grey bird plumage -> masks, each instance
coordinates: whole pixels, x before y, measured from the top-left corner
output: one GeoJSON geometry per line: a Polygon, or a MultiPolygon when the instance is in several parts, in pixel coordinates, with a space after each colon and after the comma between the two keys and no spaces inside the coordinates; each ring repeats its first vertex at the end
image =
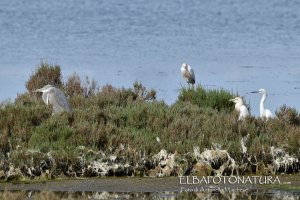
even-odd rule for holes
{"type": "Polygon", "coordinates": [[[42,97],[42,98],[46,105],[52,104],[53,105],[53,109],[52,114],[55,114],[61,112],[65,110],[71,110],[71,107],[68,100],[61,90],[51,85],[46,85],[42,88],[36,90],[32,92],[43,92],[42,97]]]}

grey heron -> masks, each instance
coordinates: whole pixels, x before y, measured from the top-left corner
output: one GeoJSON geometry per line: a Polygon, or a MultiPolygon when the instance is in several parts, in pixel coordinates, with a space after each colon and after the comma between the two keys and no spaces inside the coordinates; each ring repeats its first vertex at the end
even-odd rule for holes
{"type": "Polygon", "coordinates": [[[236,109],[239,113],[239,117],[238,120],[244,120],[247,115],[248,117],[249,113],[247,107],[245,106],[242,98],[240,97],[236,97],[235,99],[231,99],[228,101],[231,101],[235,103],[235,111],[236,109]]]}
{"type": "Polygon", "coordinates": [[[42,88],[31,92],[43,92],[42,97],[42,98],[46,105],[52,104],[53,106],[53,108],[52,115],[63,111],[66,110],[71,110],[71,107],[68,100],[61,90],[51,85],[46,85],[42,88]]]}
{"type": "Polygon", "coordinates": [[[264,101],[265,101],[267,97],[267,93],[265,89],[259,89],[261,90],[250,92],[253,93],[257,93],[262,94],[262,98],[260,104],[260,117],[266,117],[266,119],[271,118],[273,118],[273,116],[270,110],[264,108],[264,101]]]}
{"type": "Polygon", "coordinates": [[[187,82],[189,85],[190,87],[190,83],[193,84],[195,84],[195,76],[194,71],[190,66],[185,63],[183,63],[181,68],[181,72],[184,78],[187,82]]]}

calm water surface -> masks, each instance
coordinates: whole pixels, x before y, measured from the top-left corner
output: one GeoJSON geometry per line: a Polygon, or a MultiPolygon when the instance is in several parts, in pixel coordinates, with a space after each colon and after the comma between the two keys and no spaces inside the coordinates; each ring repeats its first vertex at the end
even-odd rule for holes
{"type": "Polygon", "coordinates": [[[213,88],[221,87],[238,92],[251,104],[253,115],[259,116],[259,103],[261,95],[248,93],[263,88],[267,90],[268,96],[265,106],[275,114],[275,110],[284,104],[300,109],[300,11],[300,2],[284,0],[264,1],[246,1],[230,0],[226,1],[192,0],[188,1],[180,0],[153,1],[139,0],[126,1],[112,0],[95,1],[91,0],[80,1],[76,0],[31,1],[19,0],[15,1],[2,0],[0,6],[0,102],[10,97],[13,101],[19,93],[26,92],[25,83],[34,69],[41,59],[61,65],[64,80],[75,71],[83,76],[86,75],[97,80],[100,86],[109,83],[117,87],[131,87],[135,80],[141,81],[145,87],[157,89],[157,99],[163,99],[170,105],[176,101],[180,84],[187,85],[180,73],[180,67],[184,61],[194,68],[197,82],[213,88]]]}
{"type": "MultiPolygon", "coordinates": [[[[299,199],[300,195],[298,191],[281,191],[262,189],[253,189],[244,191],[240,189],[239,191],[222,189],[223,190],[204,192],[140,192],[136,193],[132,192],[116,192],[78,191],[58,191],[54,192],[57,197],[63,198],[67,199],[68,197],[79,198],[84,197],[90,199],[166,199],[164,200],[171,199],[175,200],[178,199],[200,199],[213,200],[222,199],[226,200],[230,199],[232,200],[245,199],[268,200],[287,199],[291,200],[295,200],[299,199]]],[[[22,193],[29,199],[36,199],[33,197],[41,192],[39,191],[32,190],[30,191],[8,191],[9,194],[13,196],[22,193]]]]}

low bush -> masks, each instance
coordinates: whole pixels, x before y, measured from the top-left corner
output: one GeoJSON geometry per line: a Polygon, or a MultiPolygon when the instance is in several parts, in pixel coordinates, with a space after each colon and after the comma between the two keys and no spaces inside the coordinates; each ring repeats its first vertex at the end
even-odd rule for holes
{"type": "MultiPolygon", "coordinates": [[[[197,105],[200,107],[208,107],[216,109],[219,111],[223,110],[228,111],[233,111],[235,106],[234,103],[229,101],[229,99],[232,99],[239,96],[238,92],[236,93],[235,94],[232,90],[231,92],[221,87],[216,89],[212,88],[206,88],[200,84],[197,85],[190,88],[188,88],[181,86],[180,90],[179,91],[178,101],[188,102],[192,104],[197,105]]],[[[250,112],[250,104],[246,104],[245,100],[244,99],[244,103],[247,107],[250,112]]]]}

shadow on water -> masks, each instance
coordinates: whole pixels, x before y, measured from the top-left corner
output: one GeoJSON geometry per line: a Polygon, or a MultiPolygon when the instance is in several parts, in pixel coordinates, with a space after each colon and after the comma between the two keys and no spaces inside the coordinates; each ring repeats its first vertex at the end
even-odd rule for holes
{"type": "Polygon", "coordinates": [[[179,192],[181,191],[173,192],[109,192],[87,191],[46,191],[42,192],[35,190],[29,190],[25,191],[17,190],[1,191],[1,196],[7,196],[19,198],[19,197],[23,197],[27,199],[37,199],[43,197],[47,197],[51,196],[60,199],[229,199],[233,200],[238,199],[254,199],[258,200],[281,199],[299,199],[300,195],[300,191],[289,191],[269,189],[240,189],[226,188],[222,189],[216,188],[205,189],[201,188],[197,191],[185,192],[179,192]],[[44,194],[46,196],[41,196],[43,192],[44,194]]]}

